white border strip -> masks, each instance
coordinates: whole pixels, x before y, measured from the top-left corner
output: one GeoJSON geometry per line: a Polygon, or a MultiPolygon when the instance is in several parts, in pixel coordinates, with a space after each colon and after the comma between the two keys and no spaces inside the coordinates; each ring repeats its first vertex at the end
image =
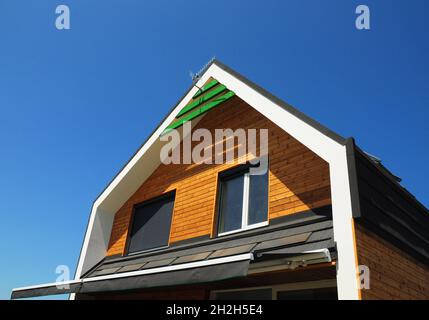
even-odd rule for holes
{"type": "Polygon", "coordinates": [[[51,283],[42,284],[38,285],[29,286],[25,287],[21,287],[12,289],[13,292],[19,291],[23,291],[27,290],[43,288],[57,286],[63,286],[68,285],[77,284],[81,282],[80,280],[69,280],[71,281],[66,281],[51,283]]]}

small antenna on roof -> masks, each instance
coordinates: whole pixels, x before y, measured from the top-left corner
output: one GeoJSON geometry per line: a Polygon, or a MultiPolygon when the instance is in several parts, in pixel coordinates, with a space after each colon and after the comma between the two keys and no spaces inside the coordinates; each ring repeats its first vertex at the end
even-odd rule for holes
{"type": "Polygon", "coordinates": [[[196,84],[200,79],[202,75],[207,69],[215,59],[215,56],[213,56],[198,72],[194,73],[191,71],[190,70],[189,74],[192,80],[193,85],[197,87],[197,88],[201,90],[196,84]]]}

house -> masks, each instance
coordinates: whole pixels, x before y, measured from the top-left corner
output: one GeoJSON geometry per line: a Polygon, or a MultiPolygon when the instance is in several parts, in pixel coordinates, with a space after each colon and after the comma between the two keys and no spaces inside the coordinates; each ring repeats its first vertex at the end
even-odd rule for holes
{"type": "MultiPolygon", "coordinates": [[[[94,202],[90,216],[74,280],[14,289],[11,298],[21,298],[55,294],[70,293],[72,299],[390,299],[429,299],[429,211],[399,184],[398,179],[382,165],[380,160],[362,151],[351,138],[343,138],[269,93],[218,61],[213,61],[129,161],[94,202]],[[198,141],[185,139],[199,130],[199,140],[221,128],[250,133],[255,128],[258,139],[267,138],[266,152],[262,152],[262,143],[250,155],[246,147],[244,157],[238,152],[241,142],[234,136],[225,136],[200,146],[197,155],[205,154],[199,162],[189,161],[189,151],[198,146],[198,141]],[[215,152],[206,156],[205,152],[227,144],[233,152],[233,161],[214,162],[215,152]],[[164,156],[160,156],[175,136],[180,139],[164,156]],[[252,173],[266,158],[269,169],[252,173]],[[174,163],[171,158],[179,149],[180,163],[174,163]]],[[[229,148],[222,149],[222,158],[229,148]]]]}

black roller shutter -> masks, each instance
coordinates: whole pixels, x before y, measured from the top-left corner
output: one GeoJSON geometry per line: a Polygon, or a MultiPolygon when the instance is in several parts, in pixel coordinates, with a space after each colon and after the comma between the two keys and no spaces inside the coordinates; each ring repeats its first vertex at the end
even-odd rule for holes
{"type": "Polygon", "coordinates": [[[133,218],[128,248],[128,253],[132,253],[157,248],[167,246],[169,237],[174,201],[174,193],[160,198],[143,203],[135,208],[133,218]]]}

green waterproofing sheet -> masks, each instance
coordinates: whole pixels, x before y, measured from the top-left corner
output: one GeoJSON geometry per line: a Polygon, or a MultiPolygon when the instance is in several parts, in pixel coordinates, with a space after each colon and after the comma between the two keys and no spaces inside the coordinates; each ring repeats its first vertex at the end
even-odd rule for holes
{"type": "Polygon", "coordinates": [[[213,87],[219,83],[218,81],[214,79],[200,89],[193,97],[194,98],[198,97],[199,96],[205,92],[206,92],[213,87]]]}
{"type": "Polygon", "coordinates": [[[176,117],[177,118],[178,118],[192,110],[211,99],[217,95],[221,93],[227,89],[225,85],[220,85],[213,90],[209,92],[205,95],[199,98],[188,105],[182,109],[176,117]]]}
{"type": "Polygon", "coordinates": [[[181,126],[186,122],[196,118],[203,114],[222,103],[229,99],[235,95],[235,93],[231,91],[230,91],[225,94],[215,99],[204,105],[198,109],[193,111],[183,118],[173,123],[167,127],[167,129],[160,135],[163,135],[174,129],[175,129],[181,126]]]}

